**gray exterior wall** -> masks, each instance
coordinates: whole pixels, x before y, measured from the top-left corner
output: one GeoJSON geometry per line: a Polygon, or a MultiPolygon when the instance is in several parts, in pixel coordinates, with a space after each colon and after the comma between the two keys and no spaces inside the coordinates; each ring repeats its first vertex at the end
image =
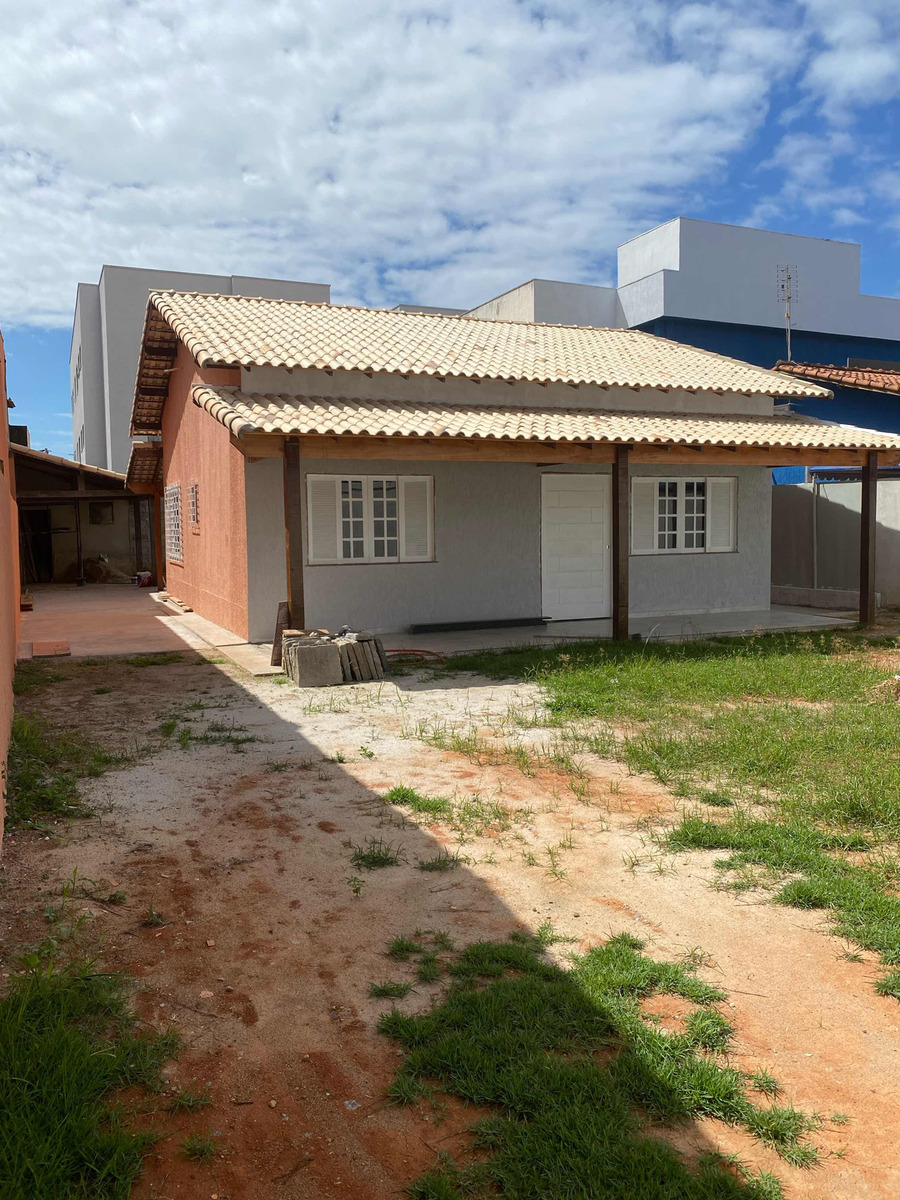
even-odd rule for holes
{"type": "Polygon", "coordinates": [[[73,439],[76,443],[83,423],[85,431],[85,451],[81,461],[121,472],[126,471],[131,447],[129,431],[136,372],[149,290],[166,288],[325,302],[330,298],[330,285],[248,277],[103,266],[99,285],[79,284],[69,365],[73,384],[73,439]],[[74,396],[74,381],[79,348],[83,351],[79,398],[74,396]]]}
{"type": "MultiPolygon", "coordinates": [[[[303,508],[306,526],[305,473],[426,474],[435,476],[435,562],[414,564],[306,565],[304,576],[307,627],[339,628],[342,624],[388,632],[404,630],[412,624],[541,617],[541,474],[546,470],[609,473],[609,468],[540,468],[531,464],[303,460],[303,508]]],[[[765,468],[741,468],[707,473],[738,476],[737,551],[732,554],[631,556],[631,610],[634,616],[768,608],[770,591],[770,472],[765,468]]],[[[248,564],[251,577],[251,640],[270,640],[278,601],[284,599],[283,507],[280,462],[248,464],[248,564]],[[253,512],[250,496],[250,472],[262,467],[254,482],[253,512]]],[[[689,468],[636,468],[634,474],[693,475],[689,468]]]]}
{"type": "MultiPolygon", "coordinates": [[[[861,485],[857,482],[819,484],[817,497],[815,484],[778,486],[773,489],[772,576],[775,585],[857,591],[859,583],[861,485]]],[[[876,589],[881,595],[883,605],[900,605],[900,480],[880,480],[878,486],[876,521],[876,589]]]]}

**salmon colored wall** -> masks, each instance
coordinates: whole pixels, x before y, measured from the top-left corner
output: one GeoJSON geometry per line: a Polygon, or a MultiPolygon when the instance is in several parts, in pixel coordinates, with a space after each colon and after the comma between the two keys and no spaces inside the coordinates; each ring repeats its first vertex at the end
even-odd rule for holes
{"type": "Polygon", "coordinates": [[[190,390],[195,383],[240,384],[239,372],[228,369],[198,369],[190,353],[180,343],[162,421],[163,465],[163,486],[181,483],[183,563],[166,560],[166,590],[202,616],[244,638],[248,638],[247,540],[243,454],[232,446],[227,429],[192,402],[190,390]],[[188,490],[192,483],[198,484],[199,523],[195,531],[189,523],[188,490]]]}
{"type": "Polygon", "coordinates": [[[11,458],[9,452],[5,359],[2,336],[0,334],[0,781],[0,840],[2,838],[5,803],[7,754],[13,707],[12,678],[14,672],[19,620],[19,581],[18,518],[11,458]]]}

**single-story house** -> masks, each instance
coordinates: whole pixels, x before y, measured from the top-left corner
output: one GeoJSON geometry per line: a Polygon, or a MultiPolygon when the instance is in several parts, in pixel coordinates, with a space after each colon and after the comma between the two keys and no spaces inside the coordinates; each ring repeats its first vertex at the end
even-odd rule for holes
{"type": "MultiPolygon", "coordinates": [[[[827,462],[861,467],[871,493],[878,464],[900,464],[900,436],[850,428],[795,414],[775,402],[830,394],[820,386],[635,330],[560,326],[233,296],[160,291],[149,294],[134,400],[129,486],[157,493],[165,514],[164,572],[167,590],[207,618],[252,641],[271,641],[279,603],[287,599],[294,627],[367,628],[376,632],[611,617],[613,636],[627,636],[629,616],[769,609],[771,466],[827,462]]],[[[868,508],[863,517],[862,580],[871,579],[868,508]]]]}

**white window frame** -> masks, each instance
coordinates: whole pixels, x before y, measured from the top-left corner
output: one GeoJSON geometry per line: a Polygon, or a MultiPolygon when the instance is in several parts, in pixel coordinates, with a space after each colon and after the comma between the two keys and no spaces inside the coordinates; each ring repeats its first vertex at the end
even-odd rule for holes
{"type": "Polygon", "coordinates": [[[307,561],[308,565],[331,565],[350,566],[434,562],[434,476],[378,474],[377,475],[342,474],[308,474],[306,487],[307,561]],[[310,527],[310,491],[313,483],[324,480],[333,480],[335,485],[336,550],[340,550],[342,543],[342,503],[341,486],[343,482],[362,481],[364,553],[362,557],[343,557],[342,553],[332,556],[314,555],[310,527]],[[398,554],[393,556],[376,556],[374,552],[375,535],[374,531],[373,486],[374,482],[395,482],[397,495],[397,532],[398,554]],[[425,557],[405,555],[403,551],[406,541],[406,514],[403,485],[424,482],[427,486],[427,549],[425,557]]]}
{"type": "Polygon", "coordinates": [[[164,510],[166,553],[167,560],[178,563],[183,563],[183,529],[181,487],[180,482],[166,485],[164,493],[164,510]]]}
{"type": "Polygon", "coordinates": [[[737,478],[732,476],[682,477],[637,476],[632,478],[632,485],[639,479],[643,481],[652,480],[654,492],[653,548],[635,549],[633,533],[630,538],[630,554],[641,556],[687,555],[737,552],[737,478]],[[711,510],[710,506],[711,482],[727,480],[731,481],[731,513],[732,545],[730,550],[710,548],[710,530],[711,510]],[[704,483],[704,546],[685,546],[686,496],[686,487],[688,483],[704,483]],[[659,547],[657,543],[660,531],[658,527],[659,512],[658,507],[659,499],[658,488],[660,484],[676,485],[676,543],[674,547],[659,547]]]}

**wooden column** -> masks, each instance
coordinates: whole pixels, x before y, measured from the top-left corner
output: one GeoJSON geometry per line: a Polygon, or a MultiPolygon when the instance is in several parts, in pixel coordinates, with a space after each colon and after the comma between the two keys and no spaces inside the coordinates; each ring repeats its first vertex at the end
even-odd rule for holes
{"type": "Polygon", "coordinates": [[[289,607],[291,626],[297,630],[305,627],[304,589],[302,545],[300,446],[297,438],[286,438],[284,448],[284,494],[287,597],[289,607]]]}
{"type": "Polygon", "coordinates": [[[875,591],[875,556],[878,455],[877,451],[868,451],[862,471],[860,550],[859,622],[866,627],[874,624],[876,612],[875,591]]]}
{"type": "Polygon", "coordinates": [[[163,542],[163,499],[162,494],[154,494],[150,501],[151,535],[153,542],[154,552],[155,582],[158,590],[163,591],[166,583],[165,572],[165,558],[163,542]]]}
{"type": "Polygon", "coordinates": [[[629,639],[629,531],[630,519],[629,446],[616,446],[612,478],[612,635],[614,639],[629,639]]]}
{"type": "Polygon", "coordinates": [[[79,500],[75,500],[73,504],[76,541],[76,585],[79,587],[84,587],[86,583],[84,575],[83,550],[81,520],[81,509],[79,500]]]}
{"type": "Polygon", "coordinates": [[[142,571],[144,558],[142,521],[143,501],[141,497],[135,497],[132,501],[131,505],[134,527],[135,549],[135,561],[136,573],[142,571]]]}

